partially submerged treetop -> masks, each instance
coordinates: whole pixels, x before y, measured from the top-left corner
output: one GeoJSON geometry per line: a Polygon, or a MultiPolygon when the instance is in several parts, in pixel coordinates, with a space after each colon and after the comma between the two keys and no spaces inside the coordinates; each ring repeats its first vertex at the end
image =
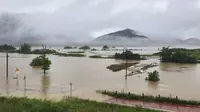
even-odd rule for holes
{"type": "Polygon", "coordinates": [[[120,53],[116,53],[114,56],[115,59],[121,59],[134,60],[141,60],[142,59],[140,55],[138,54],[134,54],[129,50],[125,50],[124,52],[120,53]]]}
{"type": "Polygon", "coordinates": [[[24,44],[20,46],[19,52],[22,53],[27,54],[31,53],[31,46],[29,44],[25,43],[24,44]]]}
{"type": "Polygon", "coordinates": [[[88,46],[83,46],[78,49],[80,49],[87,50],[91,48],[88,46]]]}

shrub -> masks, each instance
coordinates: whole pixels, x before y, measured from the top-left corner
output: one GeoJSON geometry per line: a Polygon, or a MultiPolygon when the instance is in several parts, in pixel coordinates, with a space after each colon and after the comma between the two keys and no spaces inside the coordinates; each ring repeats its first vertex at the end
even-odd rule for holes
{"type": "Polygon", "coordinates": [[[90,50],[92,51],[96,51],[98,50],[94,48],[92,49],[90,50]]]}
{"type": "Polygon", "coordinates": [[[74,47],[69,46],[65,46],[64,49],[72,49],[74,47]]]}
{"type": "Polygon", "coordinates": [[[34,58],[30,64],[30,66],[42,66],[42,56],[41,56],[34,58]]]}
{"type": "Polygon", "coordinates": [[[104,45],[102,49],[103,50],[109,50],[109,47],[106,45],[104,45]]]}
{"type": "Polygon", "coordinates": [[[91,48],[88,46],[83,46],[78,49],[80,49],[87,50],[91,48]]]}
{"type": "Polygon", "coordinates": [[[159,72],[157,72],[156,70],[152,72],[148,72],[148,77],[145,78],[145,80],[156,82],[160,80],[159,77],[159,72]]]}

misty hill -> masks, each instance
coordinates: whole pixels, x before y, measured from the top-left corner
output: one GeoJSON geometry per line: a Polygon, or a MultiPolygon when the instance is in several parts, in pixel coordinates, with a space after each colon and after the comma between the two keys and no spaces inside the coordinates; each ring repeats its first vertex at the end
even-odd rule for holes
{"type": "Polygon", "coordinates": [[[66,45],[66,43],[75,43],[73,38],[70,37],[63,34],[51,34],[39,33],[35,31],[35,29],[30,26],[26,25],[24,21],[28,15],[24,14],[17,14],[7,13],[3,13],[1,14],[0,15],[0,44],[14,44],[12,45],[19,44],[28,43],[32,45],[50,44],[54,45],[55,44],[59,44],[66,45]]]}
{"type": "Polygon", "coordinates": [[[125,38],[128,39],[135,39],[133,38],[141,39],[145,39],[149,38],[143,35],[138,34],[137,32],[131,29],[125,29],[123,30],[122,30],[110,33],[96,38],[96,40],[113,40],[125,38]]]}
{"type": "Polygon", "coordinates": [[[142,35],[135,31],[131,29],[123,29],[125,30],[115,31],[117,32],[112,32],[108,34],[106,34],[96,38],[92,43],[92,44],[105,45],[103,44],[110,45],[133,45],[137,46],[140,45],[145,44],[151,40],[146,36],[142,35]]]}
{"type": "Polygon", "coordinates": [[[190,39],[182,40],[183,45],[184,44],[191,45],[200,45],[200,40],[196,38],[188,38],[190,39]]]}

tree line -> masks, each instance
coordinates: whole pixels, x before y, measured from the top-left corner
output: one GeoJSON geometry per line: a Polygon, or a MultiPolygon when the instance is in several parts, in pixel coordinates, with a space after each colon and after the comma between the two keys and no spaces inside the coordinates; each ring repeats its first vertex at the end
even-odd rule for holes
{"type": "Polygon", "coordinates": [[[182,63],[198,63],[198,60],[196,56],[195,55],[197,52],[195,54],[194,50],[184,49],[176,49],[178,48],[171,49],[168,47],[163,47],[160,53],[158,53],[160,57],[161,62],[167,62],[182,63]]]}

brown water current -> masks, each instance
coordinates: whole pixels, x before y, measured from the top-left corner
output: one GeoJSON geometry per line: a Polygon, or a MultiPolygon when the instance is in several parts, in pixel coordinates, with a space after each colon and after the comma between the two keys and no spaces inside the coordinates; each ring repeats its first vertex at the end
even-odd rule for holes
{"type": "Polygon", "coordinates": [[[149,69],[148,68],[148,72],[155,70],[159,71],[161,80],[157,83],[153,83],[145,81],[146,73],[141,74],[133,76],[129,76],[127,80],[125,80],[125,70],[117,72],[113,72],[107,69],[106,67],[112,64],[121,62],[113,59],[91,59],[87,57],[80,58],[72,57],[61,57],[57,56],[49,55],[48,56],[52,62],[51,68],[46,76],[43,75],[41,68],[33,67],[29,66],[29,64],[33,58],[38,55],[10,54],[9,61],[9,79],[10,80],[6,81],[6,61],[4,53],[0,53],[0,68],[1,72],[0,77],[0,93],[4,95],[9,95],[24,96],[44,98],[55,98],[57,99],[70,95],[70,83],[72,83],[72,95],[82,98],[98,100],[102,100],[107,97],[100,95],[96,93],[96,90],[115,90],[136,93],[140,94],[143,93],[152,95],[156,95],[160,94],[166,96],[179,96],[179,98],[200,100],[200,64],[181,64],[163,63],[159,63],[158,59],[150,59],[139,62],[142,63],[148,63],[157,62],[160,66],[149,69]],[[20,71],[18,79],[12,79],[16,75],[15,70],[17,67],[20,71]],[[26,76],[26,80],[22,80],[24,76],[26,76]]]}

